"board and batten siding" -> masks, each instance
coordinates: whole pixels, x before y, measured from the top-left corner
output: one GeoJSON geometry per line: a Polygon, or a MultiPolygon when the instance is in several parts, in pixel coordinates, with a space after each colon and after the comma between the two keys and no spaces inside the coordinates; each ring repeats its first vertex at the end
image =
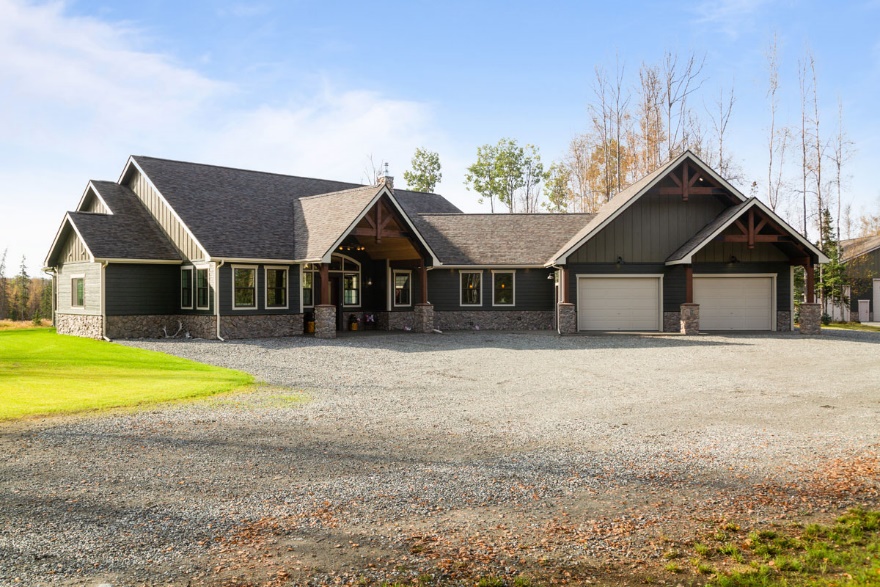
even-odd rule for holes
{"type": "MultiPolygon", "coordinates": [[[[554,281],[548,278],[550,270],[534,268],[524,268],[514,269],[515,277],[514,294],[515,306],[493,306],[493,292],[492,269],[488,268],[460,269],[445,269],[441,267],[428,272],[428,299],[436,311],[552,311],[554,307],[554,281]],[[461,271],[482,271],[482,306],[460,306],[460,275],[461,271]]],[[[498,269],[495,271],[507,271],[507,269],[498,269]]]]}
{"type": "Polygon", "coordinates": [[[164,315],[181,313],[179,308],[180,290],[180,267],[175,265],[122,264],[109,263],[105,270],[105,294],[107,298],[105,310],[107,316],[138,315],[164,315]]]}
{"type": "Polygon", "coordinates": [[[64,314],[101,315],[101,264],[90,262],[75,262],[71,263],[65,263],[57,269],[57,301],[56,312],[64,314]],[[75,276],[84,276],[84,307],[76,308],[71,306],[71,279],[75,276]]]}
{"type": "Polygon", "coordinates": [[[91,194],[80,211],[99,214],[109,214],[110,211],[99,198],[91,194]]]}
{"type": "Polygon", "coordinates": [[[656,189],[644,195],[587,242],[571,254],[568,259],[568,264],[593,263],[615,263],[619,256],[626,263],[663,263],[670,255],[722,212],[727,206],[714,196],[695,196],[684,202],[680,196],[662,196],[656,189]]]}
{"type": "Polygon", "coordinates": [[[736,243],[713,241],[706,244],[704,248],[697,252],[693,257],[693,263],[715,262],[726,263],[735,257],[738,262],[788,262],[788,256],[772,243],[756,243],[753,249],[749,249],[746,243],[736,243]]]}
{"type": "Polygon", "coordinates": [[[220,311],[221,315],[244,315],[299,314],[301,293],[300,284],[300,265],[269,264],[268,267],[288,267],[288,307],[284,309],[266,308],[265,271],[266,265],[253,265],[256,269],[256,289],[257,307],[253,309],[232,309],[233,298],[232,287],[232,267],[252,267],[248,264],[224,264],[219,271],[219,291],[220,311]]]}
{"type": "Polygon", "coordinates": [[[90,261],[90,257],[85,245],[76,232],[71,230],[61,250],[58,260],[61,263],[69,263],[86,262],[90,261]]]}
{"type": "Polygon", "coordinates": [[[175,246],[183,255],[187,259],[192,261],[205,260],[206,254],[190,235],[146,177],[135,169],[127,185],[135,193],[158,223],[175,246]]]}

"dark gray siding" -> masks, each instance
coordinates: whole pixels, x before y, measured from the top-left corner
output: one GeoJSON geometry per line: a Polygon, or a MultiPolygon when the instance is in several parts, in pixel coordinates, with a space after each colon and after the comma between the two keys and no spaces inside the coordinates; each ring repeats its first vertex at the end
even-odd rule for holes
{"type": "Polygon", "coordinates": [[[854,312],[853,319],[857,319],[858,305],[858,300],[870,300],[870,311],[874,313],[874,321],[878,320],[877,314],[878,309],[873,307],[873,279],[880,278],[880,249],[854,259],[847,263],[847,270],[848,282],[852,285],[850,303],[852,312],[854,312]]]}
{"type": "Polygon", "coordinates": [[[550,273],[549,269],[521,268],[515,270],[515,306],[492,306],[492,269],[482,269],[482,306],[460,306],[460,270],[439,268],[429,271],[428,278],[429,301],[433,304],[436,311],[467,311],[480,310],[503,311],[546,311],[554,309],[554,281],[547,278],[550,273]]]}
{"type": "Polygon", "coordinates": [[[655,190],[645,195],[570,256],[568,264],[591,263],[614,263],[619,256],[627,263],[662,263],[672,253],[721,213],[727,206],[714,196],[695,196],[684,202],[680,196],[662,196],[655,190]]]}
{"type": "Polygon", "coordinates": [[[121,264],[111,263],[105,269],[105,285],[106,303],[105,308],[107,316],[134,315],[164,315],[179,313],[179,279],[180,265],[121,264]]]}
{"type": "Polygon", "coordinates": [[[252,265],[240,264],[226,264],[220,268],[219,285],[220,311],[221,315],[253,315],[276,314],[299,314],[301,293],[300,286],[300,265],[269,265],[273,267],[288,267],[288,309],[265,308],[266,295],[265,284],[265,265],[256,265],[256,286],[257,308],[252,310],[232,310],[232,265],[249,267],[252,265]]]}
{"type": "Polygon", "coordinates": [[[728,263],[733,256],[740,262],[756,263],[771,262],[788,262],[788,256],[775,245],[770,243],[756,243],[753,249],[749,249],[746,243],[710,242],[692,258],[695,263],[728,263]]]}

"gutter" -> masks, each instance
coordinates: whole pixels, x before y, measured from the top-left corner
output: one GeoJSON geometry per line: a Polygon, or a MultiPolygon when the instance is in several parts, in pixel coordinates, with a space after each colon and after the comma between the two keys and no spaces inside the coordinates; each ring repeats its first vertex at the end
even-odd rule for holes
{"type": "Polygon", "coordinates": [[[219,292],[220,286],[220,269],[225,263],[225,259],[221,259],[216,263],[215,274],[214,300],[216,323],[216,338],[224,343],[225,341],[221,336],[220,313],[220,296],[219,292]]]}

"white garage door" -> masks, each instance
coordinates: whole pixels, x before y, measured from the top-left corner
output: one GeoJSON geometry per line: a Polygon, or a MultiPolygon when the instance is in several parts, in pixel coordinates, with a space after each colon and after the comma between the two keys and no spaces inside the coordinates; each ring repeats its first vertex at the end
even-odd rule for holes
{"type": "Polygon", "coordinates": [[[615,330],[659,331],[660,281],[659,277],[607,278],[580,277],[578,283],[578,330],[598,330],[602,331],[615,330]]]}
{"type": "Polygon", "coordinates": [[[694,302],[700,305],[700,330],[772,330],[772,277],[738,277],[716,278],[695,276],[693,282],[694,302]]]}

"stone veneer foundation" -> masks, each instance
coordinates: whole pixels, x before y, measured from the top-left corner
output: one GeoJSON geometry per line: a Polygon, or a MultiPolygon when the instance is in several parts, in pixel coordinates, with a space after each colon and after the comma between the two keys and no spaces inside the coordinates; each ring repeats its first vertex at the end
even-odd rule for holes
{"type": "Polygon", "coordinates": [[[680,330],[681,334],[690,335],[695,335],[699,334],[700,308],[699,304],[688,303],[680,305],[680,330]]]}
{"type": "Polygon", "coordinates": [[[433,311],[433,327],[442,331],[467,330],[473,330],[478,328],[482,330],[548,330],[552,329],[553,311],[433,311]]]}
{"type": "Polygon", "coordinates": [[[431,333],[434,329],[434,319],[435,315],[434,310],[434,306],[430,304],[416,304],[414,308],[413,315],[415,321],[414,330],[415,332],[424,333],[431,333]]]}
{"type": "Polygon", "coordinates": [[[816,303],[803,303],[800,305],[799,322],[799,329],[801,334],[806,335],[817,335],[821,333],[821,305],[816,303]]]}
{"type": "Polygon", "coordinates": [[[670,333],[675,333],[680,332],[681,324],[681,312],[663,312],[663,332],[670,333]]]}
{"type": "Polygon", "coordinates": [[[788,311],[777,311],[776,331],[781,332],[789,332],[792,330],[791,325],[791,313],[788,311]]]}
{"type": "Polygon", "coordinates": [[[227,315],[221,316],[221,336],[225,339],[239,339],[298,336],[303,334],[303,314],[282,314],[280,315],[227,315]]]}
{"type": "Polygon", "coordinates": [[[64,314],[56,313],[54,323],[58,334],[77,336],[96,339],[100,339],[103,337],[102,328],[102,317],[98,315],[64,314]]]}
{"type": "Polygon", "coordinates": [[[575,304],[571,303],[558,303],[557,305],[559,326],[557,331],[561,334],[575,334],[577,331],[577,317],[575,304]]]}
{"type": "Polygon", "coordinates": [[[192,338],[216,339],[216,325],[215,316],[211,315],[132,315],[130,316],[107,316],[107,336],[111,339],[138,338],[162,338],[166,336],[163,327],[167,330],[169,336],[174,335],[182,323],[182,329],[177,337],[184,337],[187,331],[192,338]]]}

